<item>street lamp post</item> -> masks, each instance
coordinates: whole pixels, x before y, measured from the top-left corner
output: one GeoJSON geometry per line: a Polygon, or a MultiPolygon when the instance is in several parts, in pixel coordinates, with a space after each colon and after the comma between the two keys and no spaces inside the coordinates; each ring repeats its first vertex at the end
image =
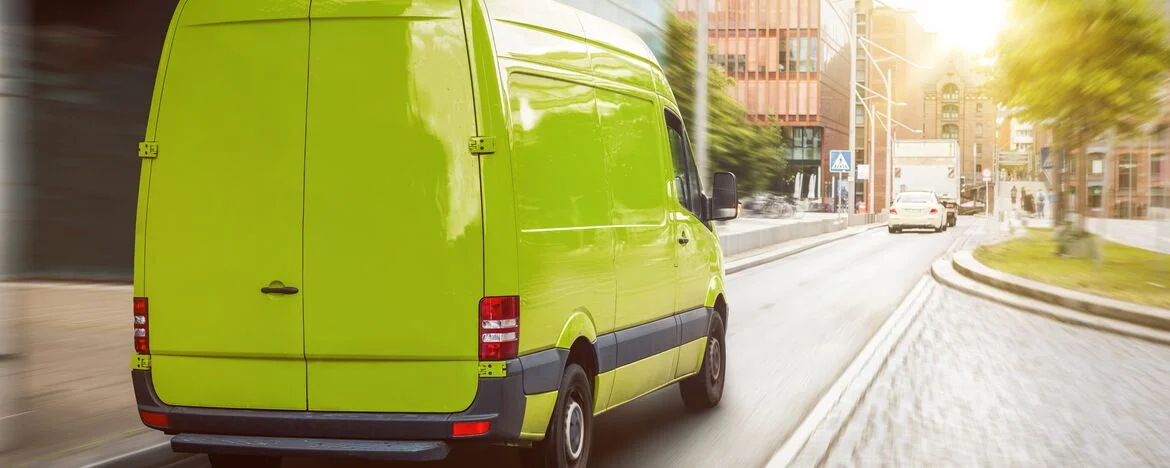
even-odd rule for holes
{"type": "Polygon", "coordinates": [[[696,163],[701,185],[708,180],[707,128],[708,124],[708,38],[709,34],[708,25],[708,0],[698,0],[696,38],[696,66],[695,105],[694,126],[696,135],[694,136],[696,163]]]}

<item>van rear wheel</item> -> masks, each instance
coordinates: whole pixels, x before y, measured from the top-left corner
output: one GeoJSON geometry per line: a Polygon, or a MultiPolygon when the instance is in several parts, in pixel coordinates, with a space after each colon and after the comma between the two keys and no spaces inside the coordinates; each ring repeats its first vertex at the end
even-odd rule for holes
{"type": "Polygon", "coordinates": [[[714,407],[720,402],[724,387],[726,367],[725,331],[721,315],[713,314],[711,318],[704,357],[702,365],[698,373],[681,381],[679,385],[681,395],[685,406],[692,411],[700,411],[714,407]]]}
{"type": "Polygon", "coordinates": [[[210,465],[214,468],[244,468],[248,467],[263,468],[280,468],[282,461],[281,457],[271,456],[238,455],[218,454],[208,454],[210,465]]]}
{"type": "Polygon", "coordinates": [[[525,467],[539,467],[573,468],[587,466],[592,440],[593,412],[593,392],[588,375],[579,364],[571,363],[567,367],[563,375],[557,397],[557,402],[545,438],[523,453],[525,467]]]}

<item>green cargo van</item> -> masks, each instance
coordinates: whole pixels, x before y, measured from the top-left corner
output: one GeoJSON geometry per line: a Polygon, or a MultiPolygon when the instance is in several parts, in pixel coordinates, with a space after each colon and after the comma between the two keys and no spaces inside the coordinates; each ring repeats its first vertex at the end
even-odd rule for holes
{"type": "Polygon", "coordinates": [[[590,15],[551,1],[463,0],[183,0],[173,16],[160,63],[145,141],[138,144],[142,164],[136,228],[133,383],[143,424],[171,435],[175,451],[209,453],[214,466],[274,466],[283,455],[337,456],[397,460],[441,460],[454,445],[478,443],[518,446],[537,465],[584,466],[588,460],[593,417],[677,381],[690,409],[710,408],[720,402],[725,378],[724,331],[728,315],[721,252],[712,222],[737,216],[734,175],[716,173],[709,196],[703,193],[676,102],[656,60],[638,36],[590,15]]]}

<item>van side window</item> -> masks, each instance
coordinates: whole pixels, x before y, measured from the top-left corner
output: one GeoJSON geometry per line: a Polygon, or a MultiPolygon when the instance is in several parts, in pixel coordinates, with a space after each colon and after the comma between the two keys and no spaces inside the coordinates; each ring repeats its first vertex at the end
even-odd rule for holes
{"type": "Polygon", "coordinates": [[[690,148],[685,136],[681,120],[668,110],[665,115],[674,171],[674,178],[680,204],[699,217],[699,209],[701,188],[696,166],[691,155],[690,148]]]}

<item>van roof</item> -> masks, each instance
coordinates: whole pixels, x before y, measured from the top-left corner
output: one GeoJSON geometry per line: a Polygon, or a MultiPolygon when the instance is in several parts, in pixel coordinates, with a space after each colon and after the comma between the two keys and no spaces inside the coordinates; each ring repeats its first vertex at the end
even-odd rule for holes
{"type": "MultiPolygon", "coordinates": [[[[634,57],[651,64],[661,72],[662,68],[654,54],[640,37],[628,30],[609,21],[568,5],[552,0],[537,1],[538,7],[530,4],[524,8],[508,8],[504,14],[508,22],[532,25],[545,30],[574,37],[587,43],[601,46],[634,57]],[[580,25],[570,30],[564,26],[568,23],[564,19],[572,13],[579,15],[580,25]],[[579,31],[578,27],[584,30],[581,35],[572,30],[579,31]]],[[[500,14],[493,11],[493,16],[500,14]]]]}

